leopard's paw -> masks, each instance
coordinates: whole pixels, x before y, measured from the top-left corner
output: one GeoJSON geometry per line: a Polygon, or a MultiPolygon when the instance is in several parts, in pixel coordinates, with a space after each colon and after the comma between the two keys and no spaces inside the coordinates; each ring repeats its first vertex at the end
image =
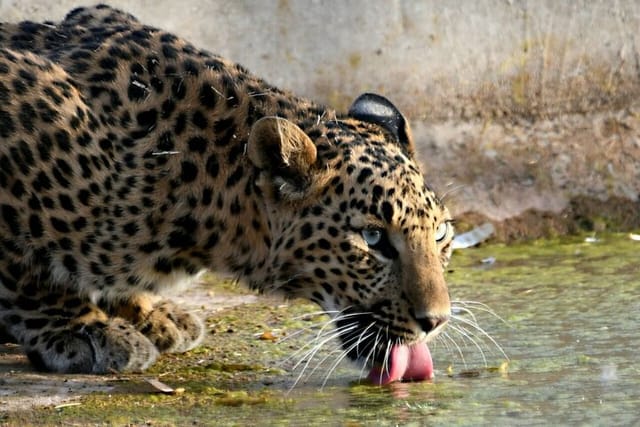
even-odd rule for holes
{"type": "Polygon", "coordinates": [[[97,374],[115,372],[142,371],[151,365],[156,359],[158,355],[158,351],[151,341],[141,333],[131,324],[123,319],[113,318],[107,322],[79,323],[63,329],[46,331],[35,339],[31,340],[31,344],[27,348],[27,355],[35,367],[42,370],[65,373],[93,373],[97,374]]]}
{"type": "Polygon", "coordinates": [[[182,309],[175,304],[169,301],[160,301],[143,321],[136,325],[136,326],[156,347],[160,352],[185,352],[197,346],[202,340],[205,334],[205,328],[201,320],[196,316],[182,309]]]}

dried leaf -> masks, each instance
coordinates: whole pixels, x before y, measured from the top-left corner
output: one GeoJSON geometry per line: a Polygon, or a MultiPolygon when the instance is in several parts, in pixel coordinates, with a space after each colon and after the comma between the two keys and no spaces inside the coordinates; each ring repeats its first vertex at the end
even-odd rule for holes
{"type": "Polygon", "coordinates": [[[68,407],[79,406],[83,404],[80,402],[69,402],[71,403],[66,403],[60,404],[55,406],[54,409],[62,409],[68,407]]]}
{"type": "Polygon", "coordinates": [[[177,392],[176,390],[162,382],[156,379],[148,378],[144,380],[151,385],[153,387],[159,392],[165,394],[176,394],[177,392]]]}

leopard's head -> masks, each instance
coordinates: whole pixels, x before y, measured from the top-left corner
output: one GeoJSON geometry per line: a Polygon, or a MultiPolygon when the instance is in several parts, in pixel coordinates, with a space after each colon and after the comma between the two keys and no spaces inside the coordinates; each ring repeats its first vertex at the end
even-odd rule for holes
{"type": "Polygon", "coordinates": [[[370,377],[376,382],[385,383],[400,379],[423,379],[432,377],[431,358],[426,343],[440,331],[450,316],[450,300],[444,274],[450,256],[453,233],[450,214],[427,184],[414,155],[414,147],[408,122],[392,103],[378,95],[364,94],[354,102],[347,115],[298,125],[281,118],[263,118],[253,126],[248,146],[248,156],[260,172],[255,184],[263,194],[273,232],[266,284],[253,283],[257,287],[272,286],[290,296],[305,297],[319,304],[334,319],[343,349],[351,359],[359,359],[373,367],[370,377]]]}

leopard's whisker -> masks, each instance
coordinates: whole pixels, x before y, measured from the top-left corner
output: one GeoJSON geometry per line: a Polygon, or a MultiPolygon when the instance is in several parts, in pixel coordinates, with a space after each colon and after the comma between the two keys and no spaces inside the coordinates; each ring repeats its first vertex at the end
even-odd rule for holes
{"type": "Polygon", "coordinates": [[[486,304],[480,302],[474,301],[470,301],[452,300],[452,310],[462,310],[472,308],[473,310],[480,311],[487,313],[496,318],[505,324],[509,323],[499,315],[492,309],[486,304]]]}
{"type": "MultiPolygon", "coordinates": [[[[357,327],[357,324],[351,323],[338,328],[332,329],[321,334],[317,334],[310,340],[297,350],[291,354],[281,362],[281,366],[285,364],[292,359],[298,358],[300,354],[305,351],[309,352],[312,351],[318,341],[322,341],[321,345],[335,338],[339,337],[341,333],[347,332],[357,327]],[[312,350],[305,350],[309,348],[310,346],[312,350]]],[[[299,359],[303,360],[307,354],[302,354],[304,355],[299,359]]],[[[293,369],[296,368],[298,364],[296,364],[293,369]]]]}
{"type": "Polygon", "coordinates": [[[483,361],[484,365],[487,366],[488,364],[484,351],[476,339],[477,337],[473,333],[469,331],[464,328],[457,325],[450,325],[451,330],[455,331],[461,336],[466,339],[474,345],[479,351],[483,361]]]}
{"type": "MultiPolygon", "coordinates": [[[[367,313],[348,313],[346,314],[341,314],[337,316],[321,322],[318,322],[296,331],[278,340],[278,344],[279,344],[288,340],[303,333],[314,329],[315,327],[322,326],[318,331],[316,335],[316,338],[323,335],[325,333],[325,329],[331,325],[344,320],[352,317],[356,317],[367,313]]],[[[321,311],[320,311],[317,313],[326,313],[321,311]]],[[[344,310],[342,310],[337,313],[343,312],[344,310]]],[[[344,309],[348,309],[348,307],[344,309]]]]}
{"type": "Polygon", "coordinates": [[[447,201],[450,197],[454,195],[461,190],[466,187],[468,186],[464,184],[460,184],[450,188],[445,191],[440,195],[440,199],[443,203],[447,201]]]}
{"type": "Polygon", "coordinates": [[[372,359],[372,363],[370,364],[373,364],[373,358],[375,357],[375,351],[378,347],[379,341],[380,343],[380,335],[381,331],[379,328],[376,334],[375,339],[370,351],[367,354],[362,363],[362,367],[360,371],[359,377],[362,378],[364,373],[364,371],[369,364],[369,359],[371,358],[372,359]]]}
{"type": "MultiPolygon", "coordinates": [[[[346,314],[339,314],[338,316],[332,317],[326,320],[312,324],[306,327],[299,330],[295,331],[287,336],[282,338],[278,340],[278,344],[284,342],[300,334],[311,330],[318,326],[322,326],[317,333],[316,336],[321,336],[326,328],[331,325],[339,321],[352,317],[357,316],[361,313],[355,313],[351,314],[350,313],[346,314]]],[[[322,314],[329,313],[331,312],[319,311],[315,313],[322,314]]],[[[337,313],[341,313],[348,308],[348,307],[343,310],[335,311],[337,313]]]]}
{"type": "MultiPolygon", "coordinates": [[[[312,360],[319,350],[328,342],[339,336],[340,332],[331,335],[327,338],[316,344],[300,358],[300,359],[294,366],[291,370],[295,370],[305,361],[300,373],[297,377],[290,389],[291,391],[298,384],[312,360]]],[[[358,324],[353,324],[344,330],[348,331],[357,328],[358,324]]]]}
{"type": "MultiPolygon", "coordinates": [[[[355,335],[342,342],[342,347],[345,347],[352,344],[354,341],[356,345],[360,342],[362,335],[366,333],[366,331],[374,324],[371,324],[364,330],[359,335],[355,335]]],[[[327,355],[320,360],[316,367],[309,373],[309,377],[314,373],[329,356],[337,351],[344,351],[339,347],[333,350],[327,355]]]]}
{"type": "Polygon", "coordinates": [[[461,323],[462,325],[457,325],[459,329],[464,329],[467,333],[480,340],[484,338],[488,339],[499,351],[507,360],[509,359],[506,353],[500,344],[484,329],[477,324],[477,322],[473,322],[459,316],[451,316],[454,320],[461,323]],[[472,329],[460,328],[463,325],[472,329]]]}
{"type": "Polygon", "coordinates": [[[316,328],[320,327],[316,335],[319,336],[323,334],[325,329],[329,326],[335,323],[334,319],[330,319],[319,322],[314,323],[304,328],[299,329],[282,338],[278,339],[277,343],[279,344],[291,339],[303,333],[311,331],[316,328]]]}
{"type": "MultiPolygon", "coordinates": [[[[341,330],[332,329],[326,332],[319,336],[315,336],[311,339],[306,342],[299,348],[291,354],[284,359],[279,362],[279,365],[284,366],[288,364],[292,359],[304,359],[304,353],[310,351],[309,349],[314,347],[316,344],[318,342],[325,338],[329,341],[334,338],[336,338],[341,334],[341,330]]],[[[350,327],[350,325],[345,325],[344,328],[350,327]]]]}
{"type": "Polygon", "coordinates": [[[330,318],[330,322],[336,322],[350,317],[359,316],[365,314],[369,314],[368,312],[344,313],[353,307],[347,306],[340,310],[319,310],[314,312],[308,313],[303,314],[299,316],[293,317],[292,320],[299,320],[322,315],[328,315],[330,318]]]}
{"type": "Polygon", "coordinates": [[[331,367],[327,373],[323,382],[320,388],[324,388],[330,376],[337,367],[342,360],[348,355],[348,353],[359,346],[362,340],[367,339],[373,336],[375,333],[371,332],[363,337],[361,333],[360,338],[363,339],[359,339],[353,344],[348,348],[343,351],[341,356],[337,358],[337,359],[331,367]]]}
{"type": "Polygon", "coordinates": [[[339,328],[331,331],[331,333],[318,337],[307,344],[304,345],[302,349],[297,351],[291,356],[289,358],[293,357],[297,357],[297,354],[306,347],[312,347],[305,353],[304,353],[300,360],[296,363],[292,369],[296,369],[304,360],[310,361],[313,357],[320,349],[324,345],[328,342],[334,339],[339,337],[343,333],[348,332],[358,327],[358,324],[349,324],[351,325],[346,325],[341,329],[339,328]]]}
{"type": "MultiPolygon", "coordinates": [[[[466,358],[465,360],[464,354],[461,348],[456,341],[456,340],[451,337],[447,331],[443,331],[438,337],[438,338],[442,337],[442,339],[447,341],[451,343],[455,348],[456,349],[458,354],[461,359],[464,366],[467,367],[466,358]]],[[[450,352],[453,354],[453,351],[450,352]]]]}
{"type": "MultiPolygon", "coordinates": [[[[389,362],[390,354],[392,346],[393,345],[391,340],[388,340],[386,344],[386,349],[383,357],[382,364],[382,368],[381,372],[388,372],[389,370],[389,362]]],[[[382,378],[381,376],[380,381],[382,378]]]]}
{"type": "Polygon", "coordinates": [[[452,315],[462,315],[466,314],[467,315],[473,319],[473,321],[477,323],[477,319],[474,312],[470,309],[463,306],[453,306],[452,304],[451,311],[452,315]]]}

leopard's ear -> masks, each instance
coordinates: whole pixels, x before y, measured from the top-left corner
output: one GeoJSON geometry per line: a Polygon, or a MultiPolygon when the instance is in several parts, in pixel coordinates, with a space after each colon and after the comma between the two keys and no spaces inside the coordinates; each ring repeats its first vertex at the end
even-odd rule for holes
{"type": "Polygon", "coordinates": [[[415,150],[410,128],[408,121],[392,103],[386,97],[371,93],[364,93],[357,98],[351,106],[348,113],[350,117],[363,121],[379,125],[391,133],[410,156],[413,156],[415,150]]]}
{"type": "Polygon", "coordinates": [[[279,197],[291,200],[295,200],[303,197],[313,178],[312,168],[316,161],[317,155],[316,147],[307,134],[294,123],[286,119],[275,117],[264,117],[256,122],[252,127],[250,132],[247,149],[247,154],[251,162],[258,168],[266,173],[266,182],[258,182],[262,188],[268,183],[279,197]]]}

